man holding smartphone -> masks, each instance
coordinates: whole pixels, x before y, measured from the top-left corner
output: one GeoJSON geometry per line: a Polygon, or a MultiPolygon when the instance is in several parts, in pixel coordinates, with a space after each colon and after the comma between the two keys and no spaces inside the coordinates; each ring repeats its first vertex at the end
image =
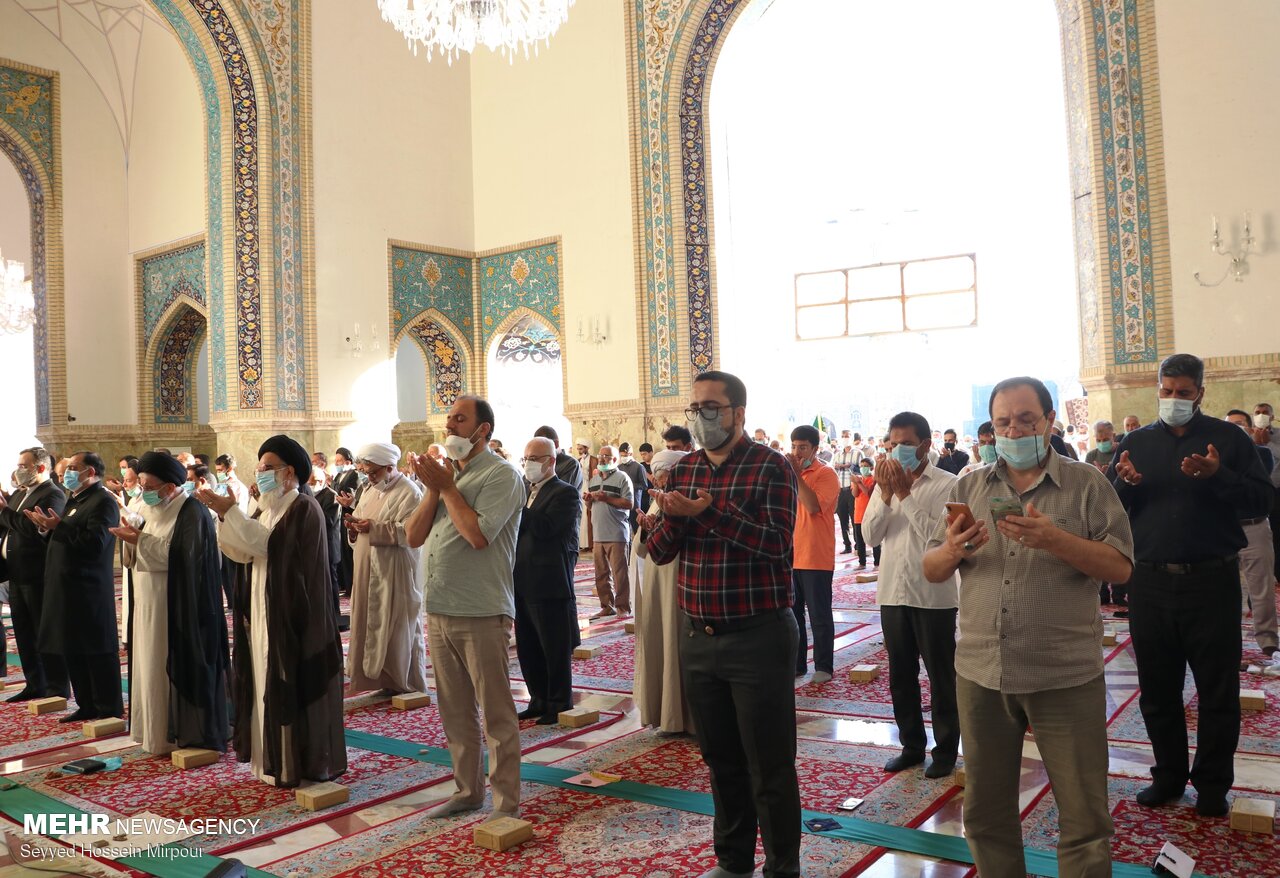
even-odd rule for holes
{"type": "Polygon", "coordinates": [[[1098,468],[1054,453],[1049,440],[1055,415],[1051,395],[1041,380],[1018,376],[995,385],[989,404],[999,460],[954,482],[950,498],[991,519],[972,523],[962,515],[936,529],[923,560],[923,576],[949,590],[953,574],[960,573],[959,627],[962,634],[956,653],[957,693],[967,775],[964,827],[980,875],[1025,875],[1018,795],[1025,734],[1031,726],[1060,811],[1059,872],[1071,876],[1110,876],[1110,840],[1114,831],[1107,800],[1106,694],[1097,595],[1100,581],[1127,582],[1132,570],[1132,541],[1128,520],[1116,494],[1098,468]]]}

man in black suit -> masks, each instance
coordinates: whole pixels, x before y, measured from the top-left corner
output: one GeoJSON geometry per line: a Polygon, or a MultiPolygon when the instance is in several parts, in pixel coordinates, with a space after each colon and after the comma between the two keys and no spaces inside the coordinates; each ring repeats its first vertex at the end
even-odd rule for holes
{"type": "Polygon", "coordinates": [[[571,657],[578,628],[572,578],[578,556],[579,492],[556,476],[555,469],[556,449],[550,438],[538,437],[526,444],[523,466],[530,493],[520,521],[514,566],[516,652],[530,696],[529,707],[518,715],[523,719],[536,717],[538,725],[556,724],[560,711],[572,708],[571,657]]]}
{"type": "Polygon", "coordinates": [[[576,491],[581,492],[583,481],[583,474],[579,463],[576,458],[569,455],[561,448],[556,430],[549,426],[541,426],[535,432],[535,437],[547,438],[551,441],[555,450],[555,475],[562,481],[566,482],[576,491]]]}
{"type": "Polygon", "coordinates": [[[10,585],[9,592],[14,634],[26,682],[22,690],[8,698],[9,703],[45,697],[69,695],[67,672],[60,655],[42,655],[37,645],[42,615],[47,545],[47,535],[22,512],[29,509],[47,509],[60,516],[66,504],[66,496],[52,480],[53,459],[44,448],[34,447],[21,451],[16,475],[20,488],[7,503],[0,497],[0,553],[8,563],[10,585]]]}
{"type": "Polygon", "coordinates": [[[44,582],[46,611],[42,615],[39,633],[40,650],[63,656],[78,709],[59,722],[80,722],[96,718],[123,717],[123,709],[113,567],[115,538],[109,530],[119,525],[119,505],[101,482],[104,465],[97,453],[81,450],[70,457],[63,479],[64,488],[71,493],[62,516],[52,509],[23,509],[24,515],[50,535],[44,582]]]}
{"type": "Polygon", "coordinates": [[[328,541],[330,578],[332,583],[334,609],[342,631],[339,599],[340,589],[341,543],[343,541],[342,514],[343,510],[338,501],[336,492],[328,483],[328,476],[325,470],[326,456],[321,452],[312,452],[312,470],[310,482],[313,494],[319,504],[324,515],[328,541]]]}
{"type": "MultiPolygon", "coordinates": [[[[337,474],[333,480],[333,489],[343,509],[339,520],[354,508],[359,496],[359,475],[355,468],[354,459],[349,449],[345,447],[339,447],[334,453],[334,464],[337,469],[337,474]]],[[[347,595],[351,593],[354,565],[352,544],[344,537],[340,542],[339,586],[341,594],[347,595]]]]}

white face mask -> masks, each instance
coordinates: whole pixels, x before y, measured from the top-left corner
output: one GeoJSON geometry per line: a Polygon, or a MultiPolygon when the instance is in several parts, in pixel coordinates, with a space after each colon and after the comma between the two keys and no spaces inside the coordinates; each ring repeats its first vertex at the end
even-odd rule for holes
{"type": "Polygon", "coordinates": [[[472,438],[455,435],[450,435],[445,438],[444,445],[447,454],[450,459],[457,461],[464,460],[473,451],[476,441],[472,438]]]}
{"type": "Polygon", "coordinates": [[[1160,398],[1158,402],[1160,419],[1166,424],[1173,427],[1183,426],[1191,420],[1195,412],[1195,401],[1175,398],[1160,398]]]}
{"type": "Polygon", "coordinates": [[[527,461],[524,465],[524,477],[532,484],[536,484],[545,478],[544,469],[544,463],[537,461],[527,461]]]}
{"type": "Polygon", "coordinates": [[[1253,423],[1256,428],[1269,428],[1272,423],[1272,416],[1264,413],[1257,413],[1253,415],[1253,423]]]}

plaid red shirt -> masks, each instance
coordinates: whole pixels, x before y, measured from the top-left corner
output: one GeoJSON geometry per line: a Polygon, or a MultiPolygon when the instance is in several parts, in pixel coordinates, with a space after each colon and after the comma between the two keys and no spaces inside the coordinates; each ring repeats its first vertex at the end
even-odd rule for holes
{"type": "Polygon", "coordinates": [[[679,554],[678,605],[693,618],[713,622],[745,618],[792,605],[792,545],[797,505],[797,485],[793,469],[782,455],[743,436],[725,461],[715,468],[701,450],[685,456],[672,468],[668,488],[696,500],[699,487],[712,493],[712,504],[696,518],[662,518],[646,543],[651,560],[659,564],[669,563],[679,554]]]}

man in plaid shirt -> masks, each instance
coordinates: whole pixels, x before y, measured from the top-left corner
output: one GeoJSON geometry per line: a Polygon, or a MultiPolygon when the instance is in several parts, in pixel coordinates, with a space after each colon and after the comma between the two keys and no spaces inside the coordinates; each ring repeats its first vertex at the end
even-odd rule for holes
{"type": "Polygon", "coordinates": [[[680,643],[682,676],[701,752],[710,770],[715,807],[714,842],[718,865],[705,876],[731,878],[753,874],[757,824],[764,844],[766,876],[798,876],[801,832],[799,792],[795,767],[796,745],[794,681],[798,632],[792,610],[792,539],[798,503],[795,472],[782,455],[750,440],[745,433],[746,386],[735,375],[710,370],[695,377],[687,418],[701,448],[673,466],[667,492],[653,492],[660,512],[641,523],[651,535],[646,543],[651,561],[664,565],[679,556],[678,601],[686,619],[680,643]]]}

